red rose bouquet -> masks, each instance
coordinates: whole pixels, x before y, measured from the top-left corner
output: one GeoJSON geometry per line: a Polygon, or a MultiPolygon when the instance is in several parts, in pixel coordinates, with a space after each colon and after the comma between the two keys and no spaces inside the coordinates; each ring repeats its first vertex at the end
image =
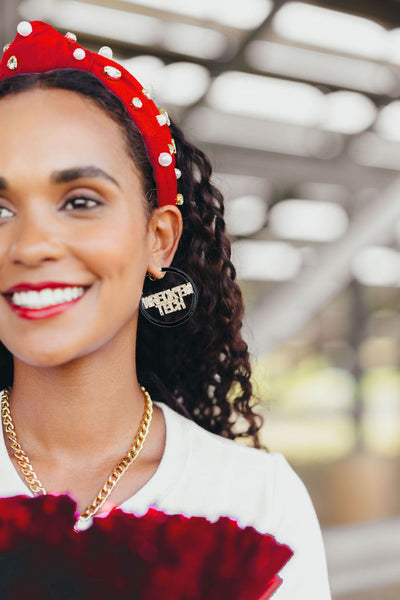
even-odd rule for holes
{"type": "Polygon", "coordinates": [[[279,544],[272,536],[260,534],[251,527],[241,529],[235,521],[222,516],[215,524],[202,517],[187,518],[181,515],[171,515],[152,509],[140,517],[115,509],[105,517],[96,518],[89,529],[79,532],[74,531],[76,505],[69,497],[48,495],[31,499],[24,496],[0,499],[0,599],[5,600],[44,600],[49,599],[84,600],[267,600],[282,582],[277,574],[293,554],[289,547],[279,544]]]}

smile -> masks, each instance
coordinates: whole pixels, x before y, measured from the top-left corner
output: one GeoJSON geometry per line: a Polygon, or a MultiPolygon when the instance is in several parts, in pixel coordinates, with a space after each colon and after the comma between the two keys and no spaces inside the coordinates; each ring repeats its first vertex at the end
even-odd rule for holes
{"type": "Polygon", "coordinates": [[[45,319],[56,316],[68,310],[78,303],[86,293],[90,286],[74,285],[58,282],[43,282],[39,283],[21,283],[3,292],[3,295],[13,312],[19,317],[29,320],[38,320],[45,319]]]}
{"type": "Polygon", "coordinates": [[[30,290],[28,291],[15,292],[8,298],[10,303],[15,306],[30,309],[41,309],[66,303],[71,302],[81,297],[85,292],[85,288],[81,287],[65,287],[63,288],[54,288],[56,289],[47,288],[37,291],[30,290]]]}

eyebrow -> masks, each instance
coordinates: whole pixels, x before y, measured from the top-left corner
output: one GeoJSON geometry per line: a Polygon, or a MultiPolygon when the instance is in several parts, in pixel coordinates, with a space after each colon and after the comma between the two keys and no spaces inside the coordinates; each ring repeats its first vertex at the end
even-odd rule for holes
{"type": "MultiPolygon", "coordinates": [[[[105,179],[113,183],[118,187],[120,187],[119,183],[110,175],[105,171],[98,167],[92,166],[87,166],[85,167],[76,167],[60,171],[56,171],[51,174],[51,182],[56,184],[63,183],[68,183],[78,179],[85,178],[98,178],[105,179]]],[[[1,178],[0,179],[0,189],[1,187],[1,178]]]]}
{"type": "MultiPolygon", "coordinates": [[[[98,167],[92,166],[88,166],[84,167],[76,167],[59,171],[54,171],[51,175],[50,179],[53,184],[68,183],[83,178],[99,178],[108,180],[118,187],[120,187],[119,183],[110,175],[105,171],[98,167]]],[[[5,191],[8,189],[8,185],[7,181],[4,177],[0,177],[0,191],[5,191]]]]}

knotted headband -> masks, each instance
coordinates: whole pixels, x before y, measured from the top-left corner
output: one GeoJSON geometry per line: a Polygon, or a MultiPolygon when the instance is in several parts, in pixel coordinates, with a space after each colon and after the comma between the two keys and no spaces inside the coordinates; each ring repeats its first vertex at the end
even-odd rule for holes
{"type": "Polygon", "coordinates": [[[71,33],[61,34],[47,24],[40,21],[24,22],[18,25],[17,34],[13,42],[5,46],[0,66],[0,81],[13,76],[31,73],[44,73],[61,69],[75,69],[92,73],[116,96],[120,99],[140,132],[152,167],[157,189],[158,206],[182,204],[183,198],[181,194],[177,194],[177,179],[181,172],[175,168],[175,144],[168,127],[170,123],[166,111],[158,109],[147,90],[123,67],[111,59],[112,53],[111,48],[103,47],[97,54],[79,46],[75,35],[71,33]]]}

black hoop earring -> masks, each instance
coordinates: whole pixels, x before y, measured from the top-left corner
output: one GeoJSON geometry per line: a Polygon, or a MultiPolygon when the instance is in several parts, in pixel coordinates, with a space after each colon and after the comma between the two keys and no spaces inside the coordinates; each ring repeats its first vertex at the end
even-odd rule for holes
{"type": "Polygon", "coordinates": [[[167,273],[170,279],[170,284],[167,288],[164,281],[166,277],[159,279],[153,279],[150,277],[145,279],[143,291],[139,306],[140,312],[150,323],[163,327],[172,327],[180,325],[186,322],[193,314],[197,306],[198,300],[198,294],[197,289],[192,279],[183,271],[175,267],[165,267],[160,270],[167,273]]]}

